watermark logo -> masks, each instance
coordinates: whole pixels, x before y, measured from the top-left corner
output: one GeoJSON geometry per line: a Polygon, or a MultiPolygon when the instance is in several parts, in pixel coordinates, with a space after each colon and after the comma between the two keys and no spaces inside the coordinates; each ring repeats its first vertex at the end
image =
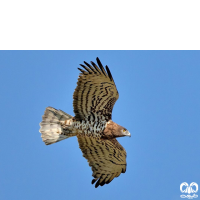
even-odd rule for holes
{"type": "Polygon", "coordinates": [[[190,185],[186,182],[184,182],[180,184],[180,191],[183,193],[187,193],[187,195],[182,194],[182,195],[179,196],[182,198],[186,198],[191,199],[196,198],[199,196],[193,193],[197,193],[198,191],[198,184],[194,182],[190,183],[190,185]],[[191,195],[192,194],[194,195],[191,195]]]}

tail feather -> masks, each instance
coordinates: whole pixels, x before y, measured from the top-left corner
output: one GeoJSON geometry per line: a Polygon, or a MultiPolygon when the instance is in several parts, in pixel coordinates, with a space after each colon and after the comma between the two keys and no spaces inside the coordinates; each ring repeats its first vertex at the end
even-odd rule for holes
{"type": "Polygon", "coordinates": [[[57,110],[51,107],[47,107],[43,116],[42,117],[42,121],[40,124],[40,130],[39,130],[42,135],[41,136],[46,145],[52,144],[59,141],[63,140],[76,135],[76,134],[72,129],[72,125],[71,127],[72,121],[72,116],[66,113],[61,110],[57,110]]]}

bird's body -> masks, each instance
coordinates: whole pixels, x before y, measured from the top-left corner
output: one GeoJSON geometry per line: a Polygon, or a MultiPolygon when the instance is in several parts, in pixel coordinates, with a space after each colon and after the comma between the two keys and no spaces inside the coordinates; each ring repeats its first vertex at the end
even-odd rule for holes
{"type": "Polygon", "coordinates": [[[43,116],[43,120],[40,124],[40,133],[41,131],[43,141],[48,145],[73,136],[77,136],[80,148],[83,152],[83,156],[88,160],[89,164],[92,168],[94,178],[92,184],[96,182],[95,187],[102,186],[111,182],[113,179],[126,171],[126,150],[120,145],[115,137],[130,136],[130,133],[123,127],[112,121],[112,109],[119,96],[112,76],[108,67],[106,66],[107,73],[97,57],[98,68],[95,63],[91,62],[92,66],[84,61],[85,65],[80,65],[86,70],[78,69],[82,72],[79,77],[76,89],[73,96],[74,100],[73,104],[75,116],[74,117],[60,110],[51,107],[47,107],[43,116]]]}

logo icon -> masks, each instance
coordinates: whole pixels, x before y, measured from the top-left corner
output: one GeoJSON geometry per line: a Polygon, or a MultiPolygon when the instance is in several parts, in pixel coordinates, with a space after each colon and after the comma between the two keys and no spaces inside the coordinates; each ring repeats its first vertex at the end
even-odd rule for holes
{"type": "Polygon", "coordinates": [[[180,191],[183,193],[188,193],[188,195],[180,195],[181,198],[186,198],[191,199],[196,198],[199,196],[195,194],[191,195],[189,194],[196,193],[197,193],[198,189],[198,184],[194,182],[192,182],[189,186],[187,182],[182,182],[184,183],[181,183],[180,187],[180,191]]]}

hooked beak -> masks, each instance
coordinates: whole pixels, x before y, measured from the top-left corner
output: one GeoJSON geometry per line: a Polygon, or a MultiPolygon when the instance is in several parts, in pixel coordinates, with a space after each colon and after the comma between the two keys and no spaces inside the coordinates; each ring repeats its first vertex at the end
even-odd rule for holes
{"type": "Polygon", "coordinates": [[[125,137],[126,136],[132,137],[131,136],[131,135],[129,131],[126,131],[125,137]]]}

